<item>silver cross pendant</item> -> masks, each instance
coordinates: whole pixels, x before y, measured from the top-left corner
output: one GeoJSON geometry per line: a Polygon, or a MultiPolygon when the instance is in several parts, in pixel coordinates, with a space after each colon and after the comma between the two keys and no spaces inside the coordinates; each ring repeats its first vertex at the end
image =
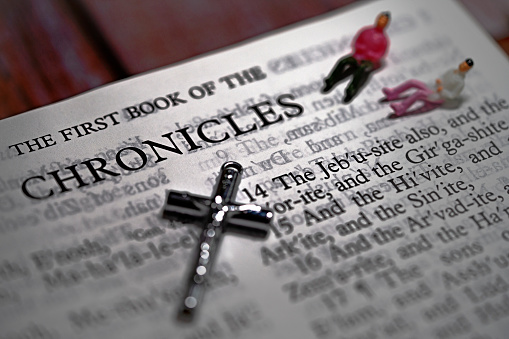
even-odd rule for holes
{"type": "Polygon", "coordinates": [[[210,274],[223,233],[229,232],[246,235],[262,239],[266,238],[269,234],[270,224],[273,215],[271,211],[252,204],[238,204],[233,201],[238,189],[241,178],[242,166],[235,162],[225,162],[222,167],[216,183],[215,191],[211,198],[192,195],[186,192],[169,191],[167,201],[163,211],[163,218],[188,222],[201,222],[203,226],[199,240],[199,244],[194,255],[194,262],[188,279],[186,291],[183,300],[183,304],[179,313],[179,319],[186,321],[191,321],[197,308],[201,304],[205,289],[205,282],[210,274]]]}

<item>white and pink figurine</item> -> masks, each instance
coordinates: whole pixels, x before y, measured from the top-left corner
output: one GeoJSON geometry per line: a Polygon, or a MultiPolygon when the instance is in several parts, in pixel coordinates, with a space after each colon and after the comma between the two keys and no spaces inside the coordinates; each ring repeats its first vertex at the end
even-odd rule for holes
{"type": "Polygon", "coordinates": [[[391,103],[390,106],[394,112],[390,117],[393,118],[413,114],[427,112],[443,105],[448,102],[454,101],[458,99],[464,87],[464,81],[466,73],[473,67],[473,60],[467,59],[461,63],[457,69],[452,69],[443,74],[440,78],[437,78],[434,85],[430,86],[418,80],[412,79],[408,80],[396,87],[392,88],[382,88],[386,101],[400,101],[391,103]],[[416,108],[412,108],[416,102],[422,102],[422,104],[416,108]],[[415,91],[410,90],[415,89],[415,91]]]}

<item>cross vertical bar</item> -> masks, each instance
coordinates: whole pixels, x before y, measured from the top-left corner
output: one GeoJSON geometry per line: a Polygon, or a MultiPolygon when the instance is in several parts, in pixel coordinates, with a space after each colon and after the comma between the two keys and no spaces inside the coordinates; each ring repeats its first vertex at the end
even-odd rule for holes
{"type": "Polygon", "coordinates": [[[199,246],[194,256],[194,264],[191,270],[183,303],[179,316],[182,320],[191,321],[195,310],[201,302],[204,292],[206,279],[210,273],[215,257],[216,252],[220,244],[221,239],[227,223],[226,216],[229,209],[229,204],[233,203],[240,181],[242,169],[241,165],[235,162],[226,162],[221,169],[206,219],[205,225],[200,235],[199,246]]]}

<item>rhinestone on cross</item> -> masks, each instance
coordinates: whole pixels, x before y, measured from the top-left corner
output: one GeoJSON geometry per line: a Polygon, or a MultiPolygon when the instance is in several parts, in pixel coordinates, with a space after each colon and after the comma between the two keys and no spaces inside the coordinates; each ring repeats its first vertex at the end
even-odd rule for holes
{"type": "Polygon", "coordinates": [[[252,204],[238,204],[233,201],[240,183],[242,167],[239,163],[229,161],[223,164],[216,185],[214,194],[209,198],[193,195],[186,192],[169,191],[167,201],[163,211],[163,218],[188,222],[201,222],[203,227],[199,240],[199,244],[194,255],[194,262],[190,272],[182,307],[179,313],[179,318],[186,321],[192,320],[195,311],[201,303],[205,288],[205,282],[210,273],[223,233],[228,232],[241,234],[263,239],[267,237],[270,229],[270,222],[273,216],[271,211],[252,204]]]}

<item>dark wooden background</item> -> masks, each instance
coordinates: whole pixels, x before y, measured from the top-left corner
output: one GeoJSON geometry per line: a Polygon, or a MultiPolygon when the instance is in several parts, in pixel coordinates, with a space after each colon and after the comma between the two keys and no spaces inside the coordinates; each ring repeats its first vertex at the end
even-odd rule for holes
{"type": "MultiPolygon", "coordinates": [[[[348,5],[356,0],[137,0],[136,0],[0,0],[0,119],[4,118],[69,97],[112,81],[179,61],[244,40],[251,37],[348,5]]],[[[505,50],[509,52],[509,0],[461,0],[505,50]]]]}

